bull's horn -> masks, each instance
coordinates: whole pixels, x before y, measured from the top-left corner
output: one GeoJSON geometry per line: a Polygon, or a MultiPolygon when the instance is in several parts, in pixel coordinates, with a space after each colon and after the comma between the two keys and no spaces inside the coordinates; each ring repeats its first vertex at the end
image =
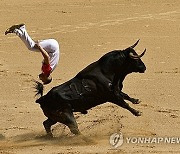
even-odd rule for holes
{"type": "Polygon", "coordinates": [[[130,47],[133,48],[139,43],[140,39],[135,43],[135,44],[130,47]]]}
{"type": "Polygon", "coordinates": [[[145,54],[146,50],[146,48],[141,55],[135,55],[131,52],[130,51],[129,56],[133,59],[139,59],[140,58],[145,54]]]}
{"type": "Polygon", "coordinates": [[[146,51],[146,47],[143,52],[140,56],[141,59],[142,55],[143,57],[146,51]]]}

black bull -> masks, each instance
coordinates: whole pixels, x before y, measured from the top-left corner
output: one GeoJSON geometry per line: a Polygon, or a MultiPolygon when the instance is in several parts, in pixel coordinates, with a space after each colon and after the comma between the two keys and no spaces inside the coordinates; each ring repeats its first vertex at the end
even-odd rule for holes
{"type": "Polygon", "coordinates": [[[145,65],[140,59],[144,54],[146,50],[140,55],[137,54],[133,48],[138,44],[139,39],[135,44],[128,48],[124,50],[115,50],[108,53],[103,56],[97,61],[91,64],[81,71],[75,77],[68,81],[58,86],[52,88],[47,94],[43,96],[43,86],[41,83],[37,82],[36,86],[37,94],[41,94],[40,98],[35,101],[40,104],[45,116],[49,118],[45,121],[43,123],[48,136],[52,136],[51,130],[51,126],[58,122],[62,123],[68,126],[72,133],[76,134],[80,134],[76,121],[74,117],[73,112],[81,112],[82,114],[86,114],[88,109],[107,102],[111,102],[128,110],[136,116],[141,116],[140,112],[130,107],[124,100],[128,100],[135,104],[140,103],[139,99],[135,99],[130,97],[126,94],[121,91],[123,86],[122,83],[125,78],[127,74],[134,72],[144,73],[146,69],[145,65]]]}

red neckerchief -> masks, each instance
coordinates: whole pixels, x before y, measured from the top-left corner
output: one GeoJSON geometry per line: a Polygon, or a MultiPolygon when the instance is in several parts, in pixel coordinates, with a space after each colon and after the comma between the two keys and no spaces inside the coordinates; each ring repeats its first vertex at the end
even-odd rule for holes
{"type": "Polygon", "coordinates": [[[50,64],[44,64],[43,62],[42,69],[42,73],[46,75],[47,76],[49,76],[51,72],[52,68],[51,69],[50,64]]]}

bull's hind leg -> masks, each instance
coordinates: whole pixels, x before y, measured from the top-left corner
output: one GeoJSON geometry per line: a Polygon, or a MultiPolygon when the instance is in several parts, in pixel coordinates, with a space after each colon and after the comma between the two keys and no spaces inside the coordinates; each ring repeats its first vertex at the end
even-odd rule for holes
{"type": "Polygon", "coordinates": [[[129,101],[133,103],[134,104],[139,104],[141,101],[138,99],[132,98],[125,93],[121,91],[120,94],[123,98],[124,99],[129,101]]]}
{"type": "Polygon", "coordinates": [[[49,118],[43,122],[43,124],[47,134],[47,137],[53,137],[53,135],[51,131],[51,126],[55,124],[56,124],[56,122],[52,120],[49,118]]]}
{"type": "Polygon", "coordinates": [[[71,107],[68,105],[66,106],[65,106],[63,110],[59,112],[59,116],[56,117],[58,117],[57,121],[64,124],[69,127],[70,131],[74,134],[76,135],[80,134],[80,132],[78,128],[78,126],[74,117],[71,107]]]}
{"type": "Polygon", "coordinates": [[[63,112],[64,116],[64,120],[63,123],[68,126],[70,130],[73,134],[78,135],[80,134],[80,131],[79,131],[77,123],[74,117],[73,112],[69,110],[65,110],[64,114],[63,112]]]}

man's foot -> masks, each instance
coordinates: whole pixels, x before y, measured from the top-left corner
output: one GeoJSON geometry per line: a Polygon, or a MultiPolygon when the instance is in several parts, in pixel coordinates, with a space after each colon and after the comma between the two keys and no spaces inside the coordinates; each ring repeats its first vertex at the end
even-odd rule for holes
{"type": "Polygon", "coordinates": [[[5,31],[5,35],[7,35],[9,33],[13,33],[15,29],[18,29],[22,26],[24,26],[24,24],[16,24],[18,25],[14,25],[9,28],[5,31]]]}

